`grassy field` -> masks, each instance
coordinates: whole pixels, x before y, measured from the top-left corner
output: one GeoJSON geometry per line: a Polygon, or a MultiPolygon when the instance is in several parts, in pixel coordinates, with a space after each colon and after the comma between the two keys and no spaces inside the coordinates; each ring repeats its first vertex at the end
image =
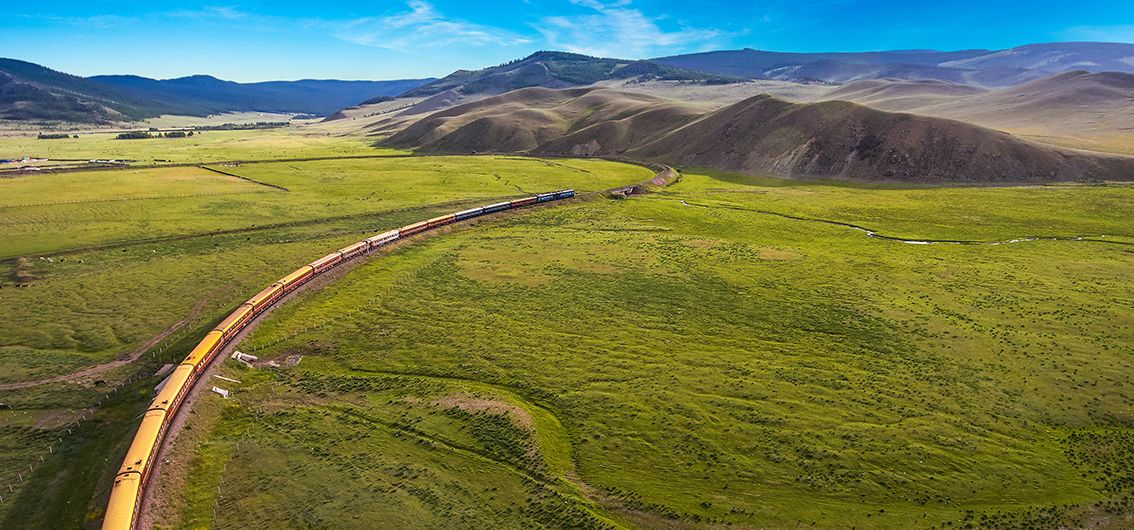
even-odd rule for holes
{"type": "Polygon", "coordinates": [[[192,167],[28,175],[0,181],[0,224],[4,233],[0,246],[6,269],[0,287],[0,385],[64,374],[126,356],[166,330],[172,334],[138,362],[97,375],[79,384],[63,383],[0,392],[0,490],[15,485],[0,501],[0,527],[64,528],[99,519],[110,479],[142,408],[160,379],[150,375],[163,363],[180,359],[201,335],[237,304],[297,266],[374,233],[445,212],[522,193],[567,187],[587,191],[641,181],[653,173],[640,167],[589,160],[542,160],[496,157],[454,158],[394,158],[253,164],[223,170],[289,189],[286,191],[192,167]]]}
{"type": "Polygon", "coordinates": [[[214,161],[253,160],[383,154],[371,147],[373,140],[360,136],[344,137],[323,132],[313,133],[301,128],[196,132],[193,137],[128,140],[116,140],[117,132],[78,132],[79,138],[52,140],[38,140],[34,133],[26,135],[0,135],[0,159],[24,157],[76,160],[107,159],[130,160],[137,164],[186,163],[198,163],[214,161]]]}
{"type": "Polygon", "coordinates": [[[270,360],[302,359],[293,368],[224,367],[237,397],[199,408],[179,446],[187,457],[162,478],[164,521],[183,527],[603,527],[607,526],[796,528],[1051,527],[1062,524],[1119,528],[1130,526],[1134,439],[1129,348],[1134,342],[1133,188],[1127,186],[932,189],[863,187],[691,174],[659,194],[622,201],[597,200],[513,217],[397,250],[280,309],[240,347],[270,360]],[[824,221],[850,223],[908,239],[1009,240],[1034,235],[1107,235],[1106,242],[1032,241],[996,245],[910,244],[867,237],[862,231],[824,221]]]}

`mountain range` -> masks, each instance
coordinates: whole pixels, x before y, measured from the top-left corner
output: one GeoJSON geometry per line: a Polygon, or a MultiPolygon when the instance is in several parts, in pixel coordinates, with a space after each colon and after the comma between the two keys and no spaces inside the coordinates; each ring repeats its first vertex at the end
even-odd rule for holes
{"type": "Polygon", "coordinates": [[[28,62],[11,59],[0,59],[0,119],[97,123],[139,120],[164,114],[199,116],[229,112],[250,111],[324,115],[374,97],[396,95],[434,80],[432,79],[377,81],[303,80],[254,83],[236,83],[202,75],[166,80],[158,80],[135,76],[98,76],[84,78],[56,71],[28,62]]]}
{"type": "Polygon", "coordinates": [[[473,71],[459,70],[443,78],[406,92],[407,97],[436,95],[448,90],[459,90],[466,94],[496,94],[520,88],[535,86],[554,88],[587,85],[606,80],[621,79],[661,80],[712,83],[726,83],[744,81],[745,77],[711,73],[645,60],[631,60],[593,57],[574,53],[550,51],[541,51],[524,58],[493,67],[473,71]]]}
{"type": "Polygon", "coordinates": [[[981,49],[957,51],[913,50],[849,53],[789,53],[762,51],[750,49],[708,52],[657,58],[651,61],[661,64],[704,72],[755,79],[773,79],[799,81],[819,81],[840,84],[863,79],[915,79],[938,80],[983,87],[1006,87],[1073,70],[1093,72],[1111,71],[1134,73],[1134,44],[1114,43],[1070,42],[1027,45],[1003,50],[985,50],[981,49]]]}
{"type": "Polygon", "coordinates": [[[313,80],[236,83],[202,75],[163,80],[127,75],[78,77],[14,59],[0,59],[0,119],[90,122],[133,121],[162,114],[202,115],[241,111],[250,111],[330,115],[342,108],[383,97],[436,97],[446,105],[472,97],[486,97],[525,87],[567,88],[615,80],[644,81],[672,81],[692,84],[715,85],[755,80],[777,80],[805,83],[846,84],[870,79],[940,81],[962,86],[985,89],[1012,87],[1069,71],[1134,73],[1134,45],[1118,43],[1045,43],[1000,50],[979,49],[955,51],[914,50],[838,53],[783,53],[748,49],[717,51],[640,60],[593,57],[565,52],[544,51],[497,66],[476,70],[459,70],[441,78],[376,81],[313,80]]]}

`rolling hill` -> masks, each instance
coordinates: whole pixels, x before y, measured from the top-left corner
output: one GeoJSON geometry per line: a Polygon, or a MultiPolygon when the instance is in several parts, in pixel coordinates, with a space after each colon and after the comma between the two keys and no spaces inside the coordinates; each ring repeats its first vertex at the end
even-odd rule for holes
{"type": "Polygon", "coordinates": [[[919,113],[954,118],[1001,128],[1045,127],[1066,132],[1102,134],[1100,133],[1134,132],[1134,74],[1115,72],[1090,73],[1085,71],[1078,71],[1058,75],[1010,88],[941,102],[915,109],[919,113]]]}
{"type": "Polygon", "coordinates": [[[879,79],[877,80],[859,80],[841,86],[815,99],[822,100],[838,100],[849,101],[867,105],[881,110],[892,111],[909,111],[931,105],[953,101],[961,98],[987,93],[987,90],[966,85],[934,80],[911,80],[879,79]]]}
{"type": "Polygon", "coordinates": [[[886,112],[847,102],[792,103],[767,96],[756,96],[712,112],[648,96],[598,88],[560,90],[528,88],[454,107],[426,117],[384,140],[385,145],[428,152],[462,153],[477,152],[523,152],[542,155],[613,156],[747,172],[790,176],[938,182],[1029,182],[1063,180],[1134,180],[1134,158],[1090,155],[1031,143],[1001,132],[951,120],[907,114],[886,112]]]}
{"type": "Polygon", "coordinates": [[[1032,136],[1040,140],[1118,152],[1130,152],[1128,146],[1134,136],[1134,74],[1115,72],[1088,73],[1084,70],[1055,75],[1017,86],[991,91],[941,82],[889,80],[857,81],[812,98],[811,101],[844,100],[863,104],[882,110],[911,112],[923,115],[954,119],[1018,134],[1032,136]]]}
{"type": "Polygon", "coordinates": [[[541,51],[524,58],[493,67],[477,70],[459,70],[443,78],[409,91],[402,95],[409,97],[431,96],[455,89],[464,95],[479,94],[498,94],[521,88],[533,87],[562,88],[592,84],[603,80],[635,78],[692,81],[711,83],[726,83],[743,80],[735,76],[700,72],[684,68],[665,65],[650,61],[601,58],[566,52],[541,51]]]}

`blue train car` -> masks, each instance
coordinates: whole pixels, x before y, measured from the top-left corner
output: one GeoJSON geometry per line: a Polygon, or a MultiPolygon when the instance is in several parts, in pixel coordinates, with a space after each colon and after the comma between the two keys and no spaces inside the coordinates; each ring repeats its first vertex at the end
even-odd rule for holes
{"type": "Polygon", "coordinates": [[[486,206],[482,208],[482,214],[489,214],[497,212],[506,210],[512,207],[510,202],[503,202],[486,206]]]}
{"type": "Polygon", "coordinates": [[[573,189],[564,190],[560,191],[555,194],[557,199],[563,199],[572,197],[575,195],[575,191],[573,189]]]}
{"type": "Polygon", "coordinates": [[[480,207],[462,211],[455,214],[455,220],[460,221],[479,216],[484,214],[484,208],[480,207]]]}
{"type": "Polygon", "coordinates": [[[537,195],[537,202],[539,203],[551,201],[557,199],[555,191],[550,193],[543,193],[537,195]]]}

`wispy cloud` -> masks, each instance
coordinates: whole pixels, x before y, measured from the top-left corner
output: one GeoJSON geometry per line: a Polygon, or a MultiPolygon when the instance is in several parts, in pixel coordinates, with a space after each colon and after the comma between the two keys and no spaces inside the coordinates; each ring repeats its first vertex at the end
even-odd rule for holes
{"type": "Polygon", "coordinates": [[[200,9],[191,10],[185,9],[178,10],[167,13],[168,16],[182,18],[207,18],[229,20],[239,20],[249,18],[251,15],[234,7],[224,6],[207,6],[200,9]]]}
{"type": "Polygon", "coordinates": [[[407,5],[407,11],[384,16],[356,18],[352,20],[321,23],[331,26],[335,37],[357,44],[406,52],[426,48],[434,48],[454,45],[479,46],[508,46],[530,43],[531,39],[499,28],[446,17],[431,4],[421,0],[412,0],[407,5]]]}
{"type": "Polygon", "coordinates": [[[709,48],[712,42],[726,34],[720,30],[695,28],[681,25],[671,30],[663,30],[658,23],[664,19],[650,17],[631,6],[631,0],[570,0],[573,4],[589,9],[592,13],[570,16],[553,16],[544,18],[535,29],[540,32],[550,47],[584,54],[600,56],[642,57],[656,50],[685,50],[709,48]]]}
{"type": "Polygon", "coordinates": [[[1134,24],[1128,24],[1124,25],[1112,25],[1078,26],[1069,28],[1062,33],[1061,38],[1069,40],[1086,41],[1096,41],[1117,42],[1134,43],[1134,24]]]}
{"type": "Polygon", "coordinates": [[[73,17],[49,15],[31,14],[11,14],[6,16],[17,17],[73,26],[100,29],[106,29],[115,28],[139,22],[137,18],[133,17],[114,15],[97,15],[81,17],[73,17]]]}

